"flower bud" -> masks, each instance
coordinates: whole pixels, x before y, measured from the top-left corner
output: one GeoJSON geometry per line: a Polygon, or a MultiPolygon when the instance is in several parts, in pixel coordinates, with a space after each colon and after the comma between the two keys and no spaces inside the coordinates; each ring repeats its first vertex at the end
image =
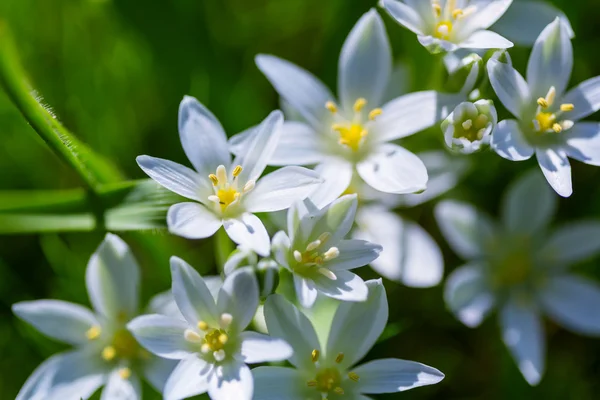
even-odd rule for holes
{"type": "Polygon", "coordinates": [[[441,127],[444,134],[446,145],[451,149],[464,154],[469,154],[481,150],[484,146],[489,145],[491,138],[491,134],[497,123],[497,114],[494,106],[492,100],[480,100],[474,103],[466,102],[460,103],[448,117],[442,122],[441,127]]]}
{"type": "Polygon", "coordinates": [[[275,292],[279,284],[279,266],[274,260],[270,259],[263,259],[259,261],[256,267],[256,276],[258,280],[259,284],[260,293],[260,297],[266,299],[267,296],[275,292]]]}
{"type": "Polygon", "coordinates": [[[450,76],[447,85],[447,90],[450,92],[459,92],[467,94],[471,93],[475,89],[480,86],[484,79],[486,79],[486,71],[484,67],[483,60],[478,54],[473,53],[463,58],[458,60],[450,71],[450,76]]]}

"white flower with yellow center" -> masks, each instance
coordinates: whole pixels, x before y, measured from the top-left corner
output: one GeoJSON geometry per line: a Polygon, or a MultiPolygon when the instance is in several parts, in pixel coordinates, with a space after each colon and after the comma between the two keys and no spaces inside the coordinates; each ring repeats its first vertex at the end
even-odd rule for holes
{"type": "Polygon", "coordinates": [[[360,365],[356,365],[368,352],[384,330],[388,317],[388,307],[385,290],[380,280],[366,281],[368,296],[365,302],[342,302],[335,312],[328,335],[321,343],[315,329],[306,316],[280,295],[271,295],[267,300],[265,306],[265,317],[268,330],[271,335],[286,340],[294,347],[294,355],[288,360],[296,368],[278,367],[258,367],[252,371],[255,381],[255,400],[277,399],[296,400],[307,400],[368,399],[364,394],[392,393],[437,383],[443,379],[444,375],[436,369],[416,362],[391,358],[376,360],[360,365]]]}
{"type": "Polygon", "coordinates": [[[273,251],[277,262],[293,274],[294,284],[299,301],[305,307],[310,308],[314,303],[318,293],[343,301],[364,301],[367,297],[367,288],[363,280],[349,270],[366,265],[376,259],[381,251],[381,246],[361,240],[345,240],[353,225],[357,208],[357,195],[348,195],[340,198],[322,209],[317,209],[310,200],[292,207],[288,213],[288,233],[280,232],[273,237],[273,251]]]}
{"type": "Polygon", "coordinates": [[[497,123],[497,113],[492,101],[488,100],[479,100],[474,103],[468,102],[464,102],[458,105],[452,113],[442,122],[441,127],[443,132],[446,145],[451,149],[464,154],[469,154],[479,151],[486,146],[490,144],[492,132],[497,123]]]}
{"type": "Polygon", "coordinates": [[[492,146],[499,155],[509,160],[516,161],[528,160],[535,152],[538,162],[549,183],[560,196],[567,197],[572,194],[571,170],[568,156],[591,165],[600,165],[600,125],[596,122],[578,122],[600,109],[600,77],[589,79],[573,89],[564,93],[570,78],[573,62],[573,53],[568,29],[559,18],[548,25],[540,35],[532,51],[527,68],[527,81],[510,65],[491,59],[487,66],[491,83],[502,104],[517,118],[500,121],[493,135],[492,146]]]}
{"type": "Polygon", "coordinates": [[[550,231],[548,226],[557,205],[557,198],[537,171],[532,171],[514,183],[502,204],[502,222],[498,224],[469,204],[452,201],[440,202],[435,210],[436,218],[443,234],[453,250],[469,262],[451,273],[446,284],[445,293],[446,304],[461,322],[470,327],[477,327],[495,306],[498,310],[503,339],[528,384],[537,385],[545,370],[545,340],[542,313],[566,328],[583,335],[600,336],[600,284],[567,271],[571,265],[600,253],[600,221],[586,221],[574,222],[550,231]]]}
{"type": "Polygon", "coordinates": [[[179,132],[183,149],[196,171],[174,162],[144,155],[137,157],[138,164],[151,178],[166,188],[182,196],[195,201],[179,203],[170,207],[166,220],[171,233],[188,238],[196,239],[210,237],[222,226],[233,241],[252,249],[262,255],[268,255],[270,245],[268,233],[259,218],[252,213],[269,212],[286,209],[295,201],[304,198],[314,190],[320,181],[315,173],[305,168],[297,167],[282,168],[259,179],[279,140],[283,118],[280,111],[274,111],[254,130],[245,147],[232,162],[224,130],[212,113],[192,97],[185,97],[181,103],[179,113],[179,132]]]}
{"type": "MultiPolygon", "coordinates": [[[[90,260],[86,272],[86,282],[90,299],[95,312],[79,305],[57,300],[42,300],[17,303],[13,307],[13,312],[51,338],[73,345],[75,349],[54,356],[47,360],[32,374],[17,396],[19,400],[39,399],[48,400],[87,399],[103,385],[101,400],[135,400],[142,399],[140,375],[146,378],[156,390],[161,391],[169,375],[176,365],[174,361],[157,358],[142,348],[126,328],[126,324],[138,314],[139,268],[128,246],[116,236],[109,233],[90,260]]],[[[163,312],[169,307],[164,294],[150,303],[161,307],[151,307],[153,312],[163,312]]]]}
{"type": "MultiPolygon", "coordinates": [[[[384,97],[389,84],[392,67],[391,49],[382,20],[375,10],[369,10],[356,24],[346,40],[340,54],[338,77],[339,103],[324,84],[308,72],[289,62],[270,55],[258,55],[255,62],[285,102],[303,118],[303,122],[293,121],[284,123],[279,144],[269,161],[271,165],[319,165],[328,170],[336,171],[340,185],[349,186],[354,169],[372,187],[382,192],[402,194],[425,190],[428,178],[426,168],[418,157],[404,148],[389,142],[414,134],[433,125],[444,116],[447,108],[459,102],[456,95],[443,95],[433,91],[418,92],[399,97],[383,104],[384,97]]],[[[252,133],[251,129],[232,138],[230,142],[234,153],[242,152],[249,137],[252,133]]]]}
{"type": "Polygon", "coordinates": [[[487,29],[495,23],[506,11],[510,6],[513,0],[383,0],[383,6],[389,14],[405,27],[418,35],[418,41],[432,53],[447,52],[452,52],[462,48],[471,49],[504,49],[512,47],[513,43],[496,33],[487,29]]]}
{"type": "Polygon", "coordinates": [[[254,316],[258,306],[258,285],[251,268],[241,268],[228,275],[215,298],[197,271],[176,256],[171,258],[171,268],[173,283],[172,291],[177,305],[184,319],[155,315],[141,316],[129,323],[128,327],[138,341],[149,351],[161,357],[180,361],[166,383],[163,393],[165,400],[178,400],[207,392],[213,400],[233,399],[237,400],[252,399],[253,379],[247,364],[288,359],[292,353],[291,348],[285,341],[254,332],[244,331],[254,316]]]}

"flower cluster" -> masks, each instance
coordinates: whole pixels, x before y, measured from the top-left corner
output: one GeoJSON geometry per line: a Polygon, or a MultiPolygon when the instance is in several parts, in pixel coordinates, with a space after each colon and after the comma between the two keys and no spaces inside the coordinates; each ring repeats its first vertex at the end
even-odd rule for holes
{"type": "Polygon", "coordinates": [[[600,336],[600,286],[567,270],[567,266],[600,252],[600,223],[583,222],[552,230],[547,228],[558,199],[550,186],[562,197],[572,193],[569,157],[600,166],[600,124],[580,121],[600,109],[600,78],[594,78],[566,91],[573,63],[572,30],[565,16],[542,3],[506,0],[383,0],[380,5],[399,23],[409,29],[432,54],[442,53],[451,79],[458,79],[458,92],[444,93],[433,90],[390,96],[389,88],[393,73],[392,52],[382,18],[374,8],[361,17],[346,39],[339,56],[337,97],[311,73],[274,55],[258,55],[255,63],[281,97],[287,113],[272,111],[261,123],[229,138],[217,118],[195,98],[187,96],[180,103],[178,126],[182,148],[193,168],[143,154],[136,159],[141,169],[158,184],[188,200],[171,205],[165,218],[169,233],[189,239],[206,239],[223,229],[237,247],[222,267],[222,276],[203,277],[180,257],[170,258],[172,289],[153,299],[144,311],[138,307],[140,270],[126,242],[109,233],[87,265],[86,284],[93,309],[57,300],[24,301],[13,305],[14,314],[48,336],[75,348],[47,359],[26,381],[17,399],[87,399],[103,385],[102,399],[131,400],[142,399],[141,377],[168,400],[178,400],[206,393],[213,399],[365,399],[364,394],[393,393],[440,382],[445,376],[436,369],[417,362],[388,358],[359,364],[381,335],[388,321],[388,301],[382,279],[364,280],[358,268],[369,265],[382,277],[412,287],[430,287],[442,282],[444,266],[442,254],[434,239],[417,223],[392,211],[427,202],[456,186],[469,162],[462,156],[490,148],[505,159],[523,161],[535,154],[549,187],[537,171],[528,173],[511,187],[503,204],[501,224],[466,203],[446,199],[435,207],[435,217],[448,244],[469,263],[452,272],[446,283],[445,298],[450,311],[468,327],[477,326],[494,307],[498,307],[502,336],[525,379],[533,385],[541,381],[545,360],[542,313],[577,333],[600,336]],[[435,150],[416,154],[394,142],[433,127],[452,153],[435,150]],[[515,43],[530,44],[536,36],[524,79],[513,66],[506,50],[515,43]],[[329,301],[335,308],[328,320],[312,318],[314,311],[329,301]],[[513,27],[531,11],[540,18],[528,22],[521,35],[513,27]],[[500,103],[516,118],[497,122],[500,103]],[[464,52],[493,49],[484,55],[464,52]],[[267,166],[282,167],[263,175],[267,166]],[[499,101],[493,102],[490,86],[499,101]]]}

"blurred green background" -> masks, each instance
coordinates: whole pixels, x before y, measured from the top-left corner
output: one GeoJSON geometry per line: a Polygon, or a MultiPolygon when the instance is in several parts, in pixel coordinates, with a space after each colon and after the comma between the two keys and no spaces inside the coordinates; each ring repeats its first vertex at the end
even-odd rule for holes
{"type": "MultiPolygon", "coordinates": [[[[177,136],[177,107],[184,93],[195,96],[215,113],[230,136],[258,122],[279,105],[277,95],[252,62],[256,53],[272,53],[304,66],[334,88],[339,50],[347,34],[361,15],[376,4],[376,0],[174,0],[168,1],[98,0],[4,0],[0,4],[0,17],[12,30],[22,62],[35,88],[64,125],[93,149],[110,160],[129,178],[145,177],[134,161],[138,154],[150,154],[187,164],[177,136]]],[[[395,357],[420,361],[443,370],[447,377],[441,384],[381,398],[428,399],[595,399],[600,391],[600,341],[573,335],[547,321],[548,361],[546,376],[537,388],[528,387],[501,342],[494,315],[474,331],[463,326],[445,310],[441,286],[430,289],[409,289],[387,281],[391,322],[399,334],[378,343],[368,358],[395,357]]],[[[16,319],[9,309],[14,302],[42,298],[54,298],[88,304],[84,283],[86,261],[104,236],[103,232],[33,235],[3,235],[0,239],[0,399],[13,399],[30,372],[45,358],[63,348],[16,319]]],[[[81,188],[81,180],[47,148],[4,93],[0,91],[0,190],[81,188]]],[[[213,240],[187,241],[169,236],[163,231],[125,233],[121,236],[133,247],[143,269],[142,300],[170,286],[168,259],[173,254],[183,257],[203,273],[214,272],[213,240]]],[[[470,157],[473,166],[461,185],[445,196],[469,200],[496,216],[502,192],[511,179],[536,162],[510,163],[488,152],[470,157]]],[[[587,0],[554,1],[568,16],[576,32],[573,84],[600,74],[600,39],[597,27],[600,3],[587,0]]],[[[557,223],[579,218],[600,217],[600,170],[573,161],[574,196],[561,200],[557,223]]],[[[412,90],[426,88],[433,58],[418,44],[414,35],[384,16],[396,60],[405,62],[411,75],[405,83],[412,90]]],[[[446,256],[446,273],[462,263],[443,242],[432,216],[433,202],[401,213],[423,225],[439,242],[446,256]]],[[[409,149],[442,148],[441,131],[433,129],[410,139],[409,149]]],[[[600,260],[591,260],[577,269],[600,280],[600,260]]],[[[519,49],[510,52],[517,67],[523,71],[529,50],[519,49]]],[[[148,389],[145,398],[160,398],[148,389]]],[[[365,268],[365,278],[374,274],[365,268]]]]}

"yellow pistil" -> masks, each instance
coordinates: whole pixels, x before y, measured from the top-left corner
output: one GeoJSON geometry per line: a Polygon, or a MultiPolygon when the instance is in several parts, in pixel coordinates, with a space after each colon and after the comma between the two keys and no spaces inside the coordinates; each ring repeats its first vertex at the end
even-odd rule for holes
{"type": "Polygon", "coordinates": [[[228,206],[235,200],[239,197],[239,192],[231,187],[224,189],[219,189],[217,192],[217,196],[219,199],[219,204],[221,205],[222,209],[224,209],[228,206]]]}
{"type": "Polygon", "coordinates": [[[349,379],[350,379],[355,382],[358,382],[360,378],[359,375],[354,372],[349,372],[348,375],[349,379]]]}
{"type": "Polygon", "coordinates": [[[319,350],[315,349],[311,352],[311,359],[313,363],[317,362],[319,358],[320,353],[319,350]]]}
{"type": "Polygon", "coordinates": [[[103,348],[101,355],[104,360],[109,361],[113,360],[114,359],[116,355],[116,351],[114,347],[112,346],[107,346],[103,348]]]}
{"type": "Polygon", "coordinates": [[[318,390],[325,393],[332,391],[335,391],[339,394],[336,390],[339,388],[341,390],[340,386],[341,380],[341,376],[338,370],[334,368],[326,368],[318,371],[315,378],[317,391],[318,390]]]}
{"type": "Polygon", "coordinates": [[[86,331],[86,336],[88,340],[94,340],[98,338],[101,334],[101,330],[100,326],[95,325],[91,327],[86,331]]]}
{"type": "Polygon", "coordinates": [[[552,113],[544,112],[540,112],[535,116],[535,121],[537,121],[536,127],[538,131],[543,132],[550,130],[555,124],[556,120],[556,115],[552,113]]]}
{"type": "Polygon", "coordinates": [[[350,126],[338,127],[337,130],[340,136],[339,143],[348,147],[354,151],[357,152],[363,139],[367,136],[368,132],[361,124],[351,124],[350,126]]]}
{"type": "Polygon", "coordinates": [[[447,40],[450,39],[453,28],[453,24],[451,21],[447,20],[448,21],[444,21],[438,22],[435,28],[433,36],[439,39],[447,40]]]}
{"type": "Polygon", "coordinates": [[[211,329],[204,337],[204,342],[208,347],[210,351],[215,352],[223,349],[225,344],[228,340],[228,335],[224,330],[220,329],[211,329]]]}
{"type": "Polygon", "coordinates": [[[131,371],[130,369],[125,367],[126,368],[123,368],[119,369],[118,373],[120,377],[124,380],[129,379],[131,376],[131,371]]]}

